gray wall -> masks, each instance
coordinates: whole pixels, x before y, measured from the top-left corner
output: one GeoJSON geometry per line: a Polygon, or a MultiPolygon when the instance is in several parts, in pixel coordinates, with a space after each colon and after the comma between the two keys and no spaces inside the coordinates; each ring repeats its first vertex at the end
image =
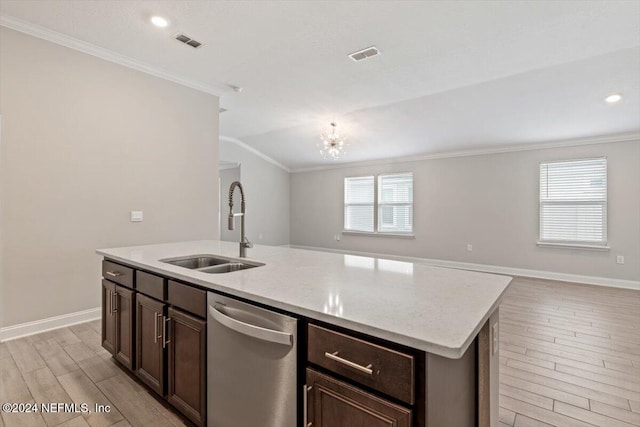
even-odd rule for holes
{"type": "Polygon", "coordinates": [[[442,159],[345,168],[291,174],[291,244],[455,261],[640,281],[640,142],[626,142],[442,159]],[[611,250],[607,252],[538,247],[538,188],[539,162],[546,160],[583,158],[606,155],[608,159],[608,237],[611,250]],[[412,171],[414,175],[414,225],[415,239],[406,239],[342,235],[339,243],[332,238],[343,229],[343,178],[347,176],[412,171]],[[625,255],[625,265],[616,265],[616,255],[625,255]],[[468,243],[473,244],[473,252],[466,251],[468,243]]]}
{"type": "Polygon", "coordinates": [[[2,117],[2,141],[0,152],[1,231],[3,255],[1,325],[7,326],[98,307],[100,303],[100,259],[93,251],[98,248],[187,240],[216,238],[218,233],[217,213],[218,209],[218,98],[17,32],[3,28],[0,32],[0,113],[2,117]],[[130,210],[144,210],[144,223],[129,222],[130,210]]]}
{"type": "MultiPolygon", "coordinates": [[[[290,180],[289,173],[239,145],[222,138],[220,142],[220,161],[240,163],[241,171],[241,180],[245,193],[247,214],[246,219],[246,234],[249,240],[257,244],[276,245],[282,245],[289,244],[290,200],[290,180]]],[[[227,197],[228,188],[222,188],[222,197],[227,197]]],[[[222,215],[228,214],[228,207],[222,211],[222,215]]],[[[239,218],[236,224],[239,228],[239,218]]]]}

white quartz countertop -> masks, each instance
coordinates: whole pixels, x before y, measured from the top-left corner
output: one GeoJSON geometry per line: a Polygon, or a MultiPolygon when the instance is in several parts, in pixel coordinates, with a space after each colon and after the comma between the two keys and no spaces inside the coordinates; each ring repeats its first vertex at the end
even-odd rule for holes
{"type": "Polygon", "coordinates": [[[458,358],[462,356],[491,314],[499,305],[511,280],[505,276],[431,266],[427,264],[289,248],[257,245],[248,251],[247,261],[263,262],[264,266],[223,274],[209,274],[160,262],[161,259],[193,255],[219,255],[238,258],[238,243],[209,240],[106,249],[98,249],[97,253],[108,258],[204,287],[210,290],[223,292],[307,317],[336,325],[449,358],[458,358]]]}

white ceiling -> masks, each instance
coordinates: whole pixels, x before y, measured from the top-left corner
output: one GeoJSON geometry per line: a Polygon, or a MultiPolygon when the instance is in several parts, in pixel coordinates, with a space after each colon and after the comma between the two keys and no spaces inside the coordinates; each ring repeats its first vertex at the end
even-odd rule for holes
{"type": "Polygon", "coordinates": [[[221,115],[221,134],[239,139],[293,169],[327,164],[315,149],[319,134],[335,119],[350,137],[349,152],[342,160],[347,162],[619,133],[640,131],[640,1],[459,1],[399,2],[393,1],[291,2],[269,1],[73,1],[1,0],[0,12],[122,54],[222,94],[221,106],[230,110],[221,115]],[[356,64],[346,54],[375,44],[384,54],[356,64]],[[196,50],[170,39],[179,30],[206,44],[196,50]],[[147,20],[155,13],[171,19],[168,29],[154,28],[147,20]],[[622,104],[604,105],[603,96],[616,91],[625,93],[622,104]],[[225,87],[230,84],[245,88],[238,94],[225,87]]]}

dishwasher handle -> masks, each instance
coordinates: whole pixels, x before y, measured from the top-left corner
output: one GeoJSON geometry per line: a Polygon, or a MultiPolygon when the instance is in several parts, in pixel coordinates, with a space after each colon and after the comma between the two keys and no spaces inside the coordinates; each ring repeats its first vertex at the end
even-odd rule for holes
{"type": "Polygon", "coordinates": [[[293,345],[293,338],[292,334],[261,327],[237,320],[223,313],[216,307],[209,305],[208,310],[211,317],[224,326],[237,332],[251,337],[270,342],[280,344],[291,346],[293,345]]]}

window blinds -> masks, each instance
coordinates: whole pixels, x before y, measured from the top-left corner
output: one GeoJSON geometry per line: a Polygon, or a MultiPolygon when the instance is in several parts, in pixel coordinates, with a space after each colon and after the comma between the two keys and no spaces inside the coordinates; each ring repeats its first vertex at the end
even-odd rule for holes
{"type": "Polygon", "coordinates": [[[373,232],[394,234],[411,233],[413,229],[413,178],[412,173],[404,173],[400,174],[379,175],[376,180],[376,176],[347,177],[344,181],[344,227],[345,231],[373,232]]]}
{"type": "Polygon", "coordinates": [[[355,231],[374,232],[374,176],[365,176],[363,177],[351,177],[345,178],[344,185],[344,228],[348,231],[355,231]]]}
{"type": "Polygon", "coordinates": [[[607,239],[607,167],[606,158],[598,158],[569,161],[546,162],[540,164],[540,241],[554,243],[606,245],[607,239]]]}
{"type": "Polygon", "coordinates": [[[392,233],[412,233],[413,211],[413,178],[411,173],[403,173],[405,174],[381,175],[378,178],[378,231],[392,233]]]}

